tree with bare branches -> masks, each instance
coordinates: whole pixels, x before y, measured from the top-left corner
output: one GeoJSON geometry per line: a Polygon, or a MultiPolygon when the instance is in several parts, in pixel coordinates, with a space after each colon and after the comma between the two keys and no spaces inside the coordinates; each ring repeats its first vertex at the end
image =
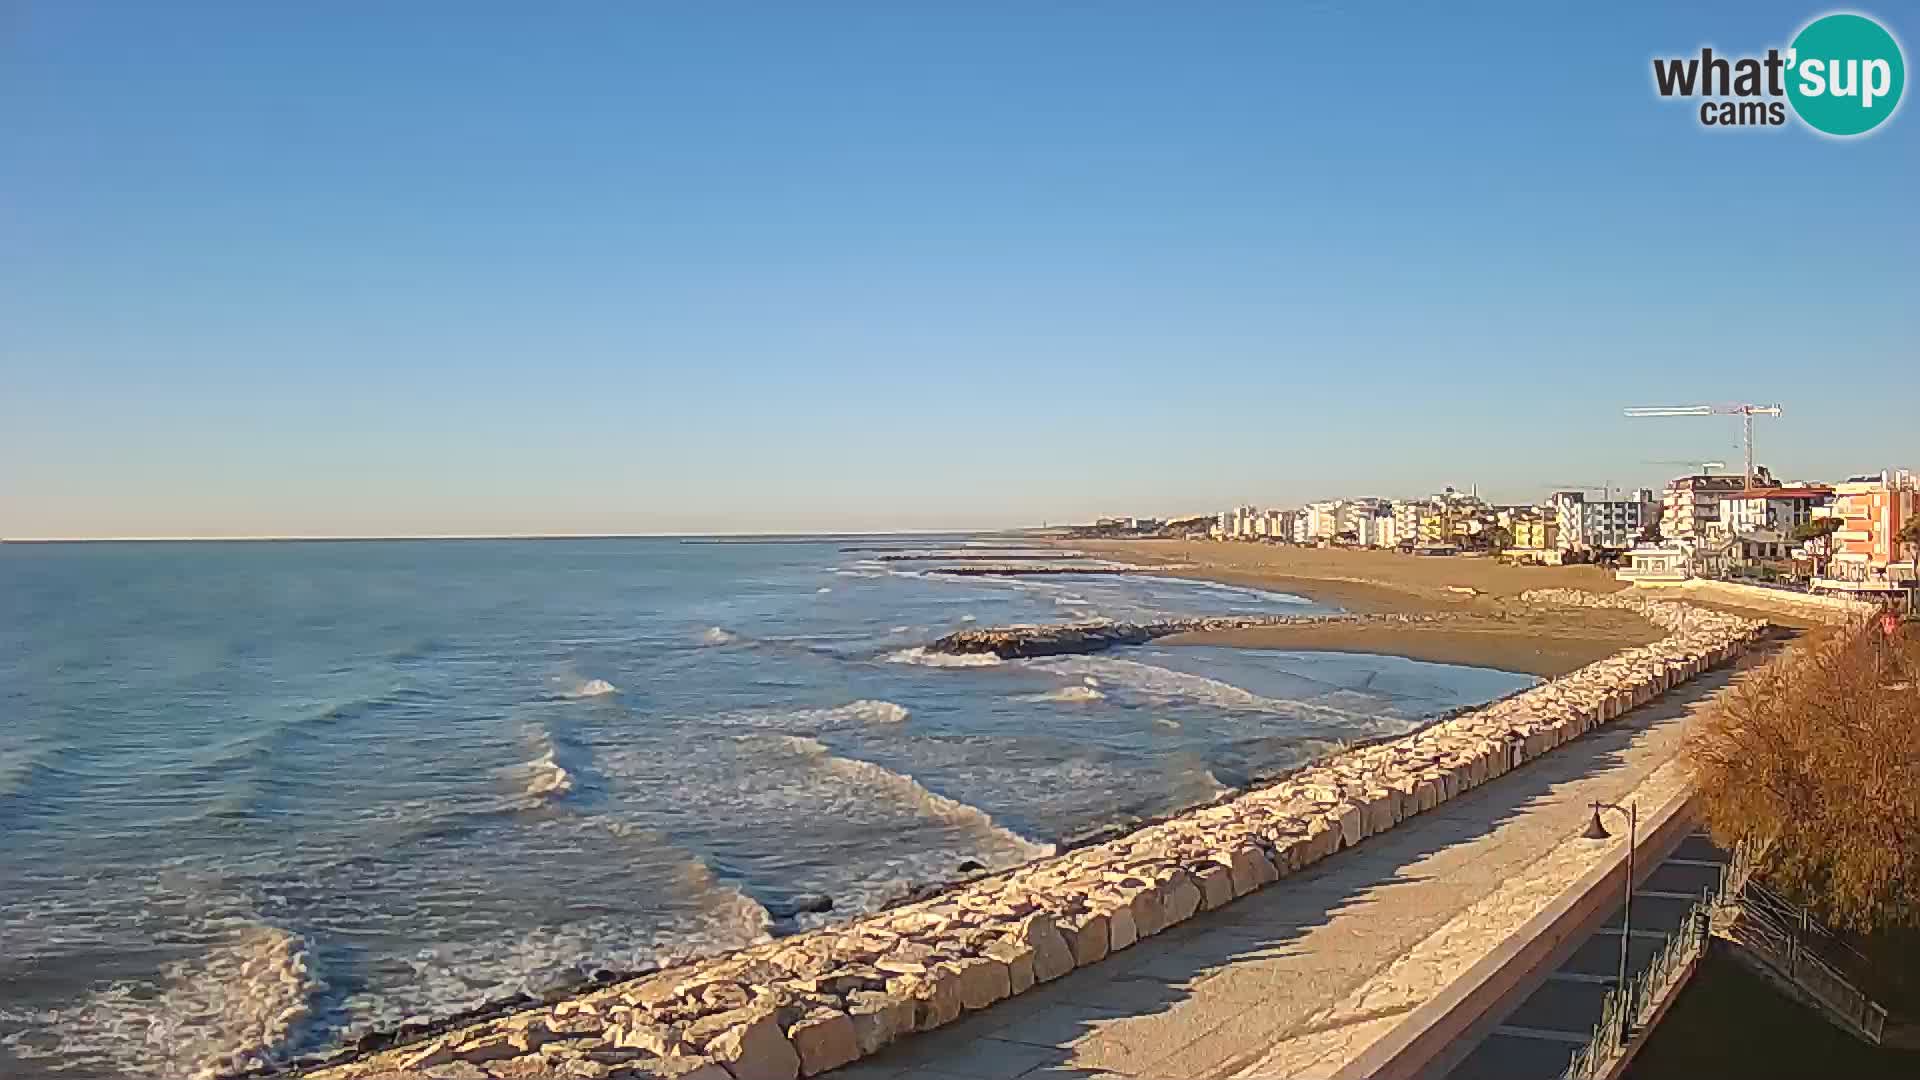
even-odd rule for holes
{"type": "Polygon", "coordinates": [[[1712,833],[1725,844],[1753,836],[1769,841],[1764,869],[1770,878],[1794,891],[1837,925],[1859,930],[1920,925],[1920,637],[1911,625],[1889,636],[1873,624],[1862,624],[1811,642],[1731,687],[1690,744],[1689,754],[1712,833]]]}

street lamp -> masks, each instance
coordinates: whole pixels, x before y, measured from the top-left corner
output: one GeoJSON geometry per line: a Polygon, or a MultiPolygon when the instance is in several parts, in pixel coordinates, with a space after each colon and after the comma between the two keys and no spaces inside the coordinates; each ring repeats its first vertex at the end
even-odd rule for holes
{"type": "Polygon", "coordinates": [[[1623,1047],[1630,1040],[1631,996],[1628,992],[1628,965],[1631,930],[1631,901],[1634,888],[1634,850],[1637,845],[1637,803],[1624,805],[1595,801],[1592,805],[1593,817],[1581,836],[1587,840],[1607,840],[1611,835],[1603,825],[1602,810],[1612,810],[1626,814],[1629,824],[1629,846],[1627,851],[1625,893],[1618,974],[1616,988],[1621,994],[1626,995],[1621,1012],[1619,1039],[1623,1047]]]}

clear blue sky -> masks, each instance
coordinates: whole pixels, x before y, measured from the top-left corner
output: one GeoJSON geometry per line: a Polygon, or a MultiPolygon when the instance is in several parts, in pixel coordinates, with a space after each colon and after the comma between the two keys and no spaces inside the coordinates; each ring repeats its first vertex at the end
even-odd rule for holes
{"type": "MultiPolygon", "coordinates": [[[[1000,525],[1354,494],[1412,495],[1450,483],[1517,500],[1568,483],[1660,482],[1679,458],[1738,460],[1736,420],[1625,421],[1622,405],[1778,399],[1788,415],[1760,422],[1762,459],[1787,476],[1822,477],[1920,461],[1920,118],[1911,102],[1875,136],[1843,143],[1804,130],[1704,131],[1689,105],[1653,96],[1649,57],[1782,46],[1822,6],[1774,3],[1425,5],[1308,4],[134,3],[0,2],[0,536],[845,529],[1000,525]]],[[[1920,18],[1903,4],[1876,13],[1915,51],[1920,18]]]]}

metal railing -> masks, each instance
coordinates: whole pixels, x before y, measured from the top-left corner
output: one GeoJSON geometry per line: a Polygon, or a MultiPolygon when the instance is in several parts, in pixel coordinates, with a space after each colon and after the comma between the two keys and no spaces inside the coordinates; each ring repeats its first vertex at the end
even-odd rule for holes
{"type": "Polygon", "coordinates": [[[1731,898],[1739,917],[1732,922],[1731,937],[1803,991],[1834,1019],[1875,1045],[1882,1041],[1888,1011],[1850,981],[1822,952],[1846,960],[1868,961],[1866,957],[1840,939],[1806,909],[1757,882],[1749,882],[1731,898]]]}
{"type": "Polygon", "coordinates": [[[1711,937],[1716,915],[1721,915],[1731,937],[1802,990],[1835,1019],[1876,1045],[1882,1040],[1888,1011],[1859,989],[1820,953],[1865,961],[1865,957],[1813,917],[1808,910],[1751,878],[1763,844],[1743,843],[1736,847],[1715,886],[1705,889],[1680,928],[1667,938],[1644,971],[1607,993],[1591,1038],[1572,1053],[1561,1080],[1594,1080],[1607,1074],[1644,1031],[1644,1026],[1682,984],[1711,937]]]}
{"type": "Polygon", "coordinates": [[[1758,850],[1757,844],[1738,844],[1728,865],[1722,867],[1715,885],[1702,890],[1701,898],[1689,910],[1683,924],[1664,941],[1645,970],[1609,991],[1602,1003],[1601,1014],[1587,1043],[1573,1051],[1561,1080],[1591,1080],[1606,1075],[1662,1006],[1684,983],[1711,938],[1714,913],[1746,887],[1758,850]]]}
{"type": "Polygon", "coordinates": [[[1710,939],[1712,912],[1719,898],[1717,888],[1707,888],[1691,909],[1682,925],[1664,941],[1644,971],[1628,978],[1626,985],[1609,991],[1602,1004],[1601,1015],[1587,1044],[1573,1051],[1563,1080],[1591,1080],[1604,1075],[1661,1006],[1683,984],[1710,939]]]}

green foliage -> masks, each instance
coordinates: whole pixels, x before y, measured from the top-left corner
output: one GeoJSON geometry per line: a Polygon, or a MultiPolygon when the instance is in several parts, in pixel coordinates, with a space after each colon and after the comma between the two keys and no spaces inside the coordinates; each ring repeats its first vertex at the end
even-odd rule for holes
{"type": "Polygon", "coordinates": [[[1839,518],[1818,518],[1805,523],[1796,528],[1792,538],[1797,542],[1802,543],[1828,538],[1843,526],[1839,518]]]}

